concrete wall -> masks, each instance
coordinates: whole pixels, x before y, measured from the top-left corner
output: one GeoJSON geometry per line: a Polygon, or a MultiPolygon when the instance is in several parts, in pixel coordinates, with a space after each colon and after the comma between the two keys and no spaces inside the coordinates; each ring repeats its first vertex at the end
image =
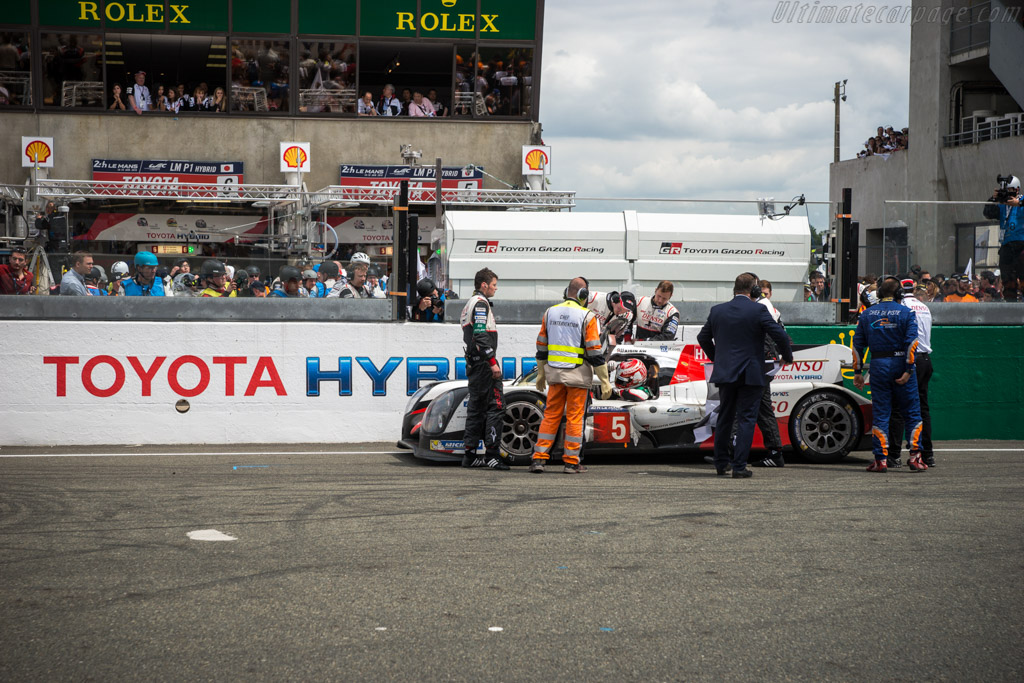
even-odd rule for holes
{"type": "MultiPolygon", "coordinates": [[[[0,156],[0,183],[23,183],[28,176],[16,151],[22,135],[53,136],[55,165],[48,177],[55,179],[91,180],[91,158],[241,161],[245,163],[245,183],[283,184],[278,157],[280,141],[310,141],[313,171],[304,178],[309,190],[339,183],[339,164],[402,164],[398,146],[404,142],[423,152],[423,162],[431,165],[438,156],[449,166],[460,166],[471,163],[483,166],[489,173],[515,184],[521,177],[521,145],[533,144],[537,125],[530,122],[496,122],[399,119],[258,118],[243,116],[180,116],[115,114],[2,113],[4,154],[0,156]]],[[[486,187],[494,182],[485,178],[486,187]]]]}

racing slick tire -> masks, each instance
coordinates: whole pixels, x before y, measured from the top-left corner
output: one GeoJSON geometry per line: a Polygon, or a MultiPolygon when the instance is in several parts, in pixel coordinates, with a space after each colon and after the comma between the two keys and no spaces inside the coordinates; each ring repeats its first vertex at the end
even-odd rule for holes
{"type": "MultiPolygon", "coordinates": [[[[545,398],[535,393],[527,391],[515,391],[505,394],[505,407],[501,440],[501,450],[507,455],[512,465],[528,465],[532,458],[537,440],[537,434],[544,416],[545,398]]],[[[556,448],[562,443],[559,437],[552,449],[552,461],[556,454],[556,448]]]]}
{"type": "Polygon", "coordinates": [[[790,438],[795,452],[801,454],[814,464],[825,464],[837,462],[846,456],[860,441],[863,429],[863,420],[859,407],[848,397],[835,391],[819,391],[806,396],[799,401],[793,411],[789,422],[790,438]]]}

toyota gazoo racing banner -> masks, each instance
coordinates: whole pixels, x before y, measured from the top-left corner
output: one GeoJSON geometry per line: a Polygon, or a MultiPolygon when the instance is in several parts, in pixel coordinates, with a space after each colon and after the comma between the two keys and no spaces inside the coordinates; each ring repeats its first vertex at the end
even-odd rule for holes
{"type": "MultiPolygon", "coordinates": [[[[244,182],[243,162],[148,160],[124,160],[92,159],[93,181],[99,183],[106,181],[133,183],[132,191],[142,191],[153,196],[172,196],[186,190],[195,197],[224,197],[237,195],[237,186],[244,182]],[[208,193],[201,191],[207,186],[211,189],[208,193]]],[[[100,185],[97,189],[98,193],[115,195],[123,193],[124,189],[116,185],[104,186],[100,185]]]]}
{"type": "MultiPolygon", "coordinates": [[[[398,192],[401,180],[409,180],[409,201],[420,201],[424,199],[424,192],[431,192],[430,199],[436,186],[434,167],[393,166],[385,165],[361,165],[341,164],[340,169],[340,185],[347,187],[368,188],[385,190],[380,194],[389,197],[398,192]]],[[[471,167],[442,167],[442,198],[448,201],[472,199],[476,196],[475,192],[483,187],[483,170],[480,166],[471,167]]],[[[358,194],[367,195],[364,190],[358,194]]]]}

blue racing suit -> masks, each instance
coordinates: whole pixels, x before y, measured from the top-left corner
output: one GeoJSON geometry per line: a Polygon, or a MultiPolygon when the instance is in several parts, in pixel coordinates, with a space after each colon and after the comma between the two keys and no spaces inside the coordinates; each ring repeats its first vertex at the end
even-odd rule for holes
{"type": "Polygon", "coordinates": [[[890,417],[894,400],[905,420],[905,429],[909,450],[915,454],[920,451],[920,441],[923,429],[914,363],[918,342],[918,333],[915,312],[887,297],[862,312],[853,338],[855,372],[860,373],[865,350],[870,349],[871,355],[870,380],[873,416],[872,433],[874,458],[882,461],[889,456],[888,434],[890,417]],[[909,373],[910,379],[902,386],[895,381],[905,373],[909,373]]]}
{"type": "Polygon", "coordinates": [[[162,278],[156,277],[150,285],[142,285],[134,278],[122,280],[122,288],[125,296],[165,296],[162,278]]]}

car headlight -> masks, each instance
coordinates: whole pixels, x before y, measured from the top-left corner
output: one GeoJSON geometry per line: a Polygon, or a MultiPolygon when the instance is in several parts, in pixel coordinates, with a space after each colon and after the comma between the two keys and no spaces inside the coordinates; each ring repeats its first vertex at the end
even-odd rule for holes
{"type": "Polygon", "coordinates": [[[456,406],[456,401],[455,392],[449,391],[432,401],[429,405],[424,415],[423,424],[423,430],[430,433],[437,434],[442,432],[453,412],[456,406]]]}
{"type": "Polygon", "coordinates": [[[427,385],[417,390],[409,399],[405,407],[403,414],[407,414],[414,408],[416,404],[430,389],[431,385],[427,385]]]}

